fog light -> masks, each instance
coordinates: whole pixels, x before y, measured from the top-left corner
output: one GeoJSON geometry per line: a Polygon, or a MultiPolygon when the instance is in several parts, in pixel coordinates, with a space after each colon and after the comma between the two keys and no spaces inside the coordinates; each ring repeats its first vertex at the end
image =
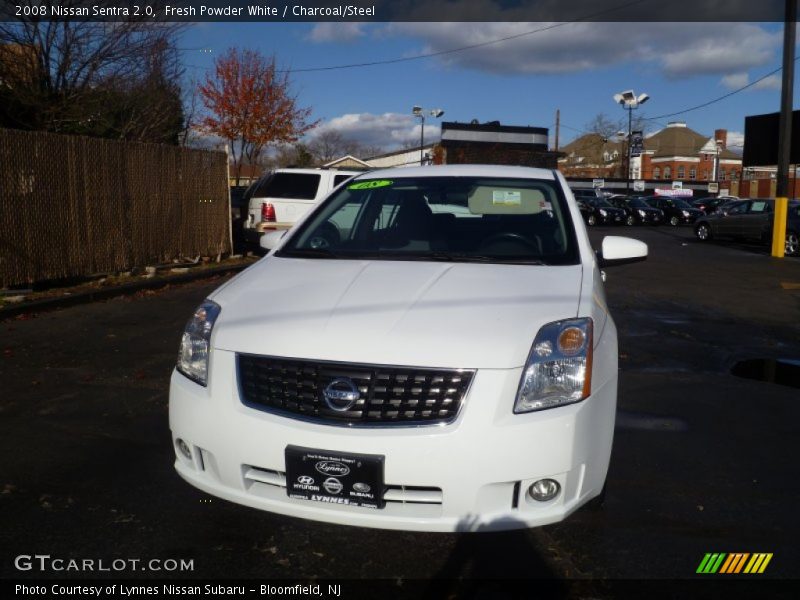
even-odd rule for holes
{"type": "Polygon", "coordinates": [[[190,448],[185,441],[181,439],[176,439],[176,445],[180,453],[188,460],[192,460],[192,453],[190,448]]]}
{"type": "Polygon", "coordinates": [[[534,483],[529,487],[528,492],[529,496],[536,501],[545,502],[554,499],[559,494],[560,486],[557,481],[550,479],[542,479],[534,483]]]}

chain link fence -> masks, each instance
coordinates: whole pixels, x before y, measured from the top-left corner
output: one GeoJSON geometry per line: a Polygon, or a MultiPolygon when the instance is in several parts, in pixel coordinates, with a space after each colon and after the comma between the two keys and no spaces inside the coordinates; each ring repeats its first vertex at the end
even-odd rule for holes
{"type": "Polygon", "coordinates": [[[124,271],[137,267],[168,262],[181,257],[212,256],[231,251],[226,154],[221,152],[194,150],[170,146],[0,129],[0,287],[34,283],[39,281],[124,271]]]}

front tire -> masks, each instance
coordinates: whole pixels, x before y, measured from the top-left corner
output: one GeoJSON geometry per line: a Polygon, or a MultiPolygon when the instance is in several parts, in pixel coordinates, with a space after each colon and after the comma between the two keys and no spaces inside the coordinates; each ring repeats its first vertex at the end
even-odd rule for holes
{"type": "Polygon", "coordinates": [[[635,219],[633,215],[628,215],[625,221],[625,224],[628,226],[633,226],[635,223],[635,219]]]}
{"type": "Polygon", "coordinates": [[[701,241],[709,241],[712,237],[712,233],[710,228],[708,224],[704,223],[701,223],[696,226],[695,231],[697,239],[701,241]]]}
{"type": "Polygon", "coordinates": [[[797,232],[793,231],[787,231],[785,243],[785,256],[797,256],[800,252],[800,238],[797,232]]]}

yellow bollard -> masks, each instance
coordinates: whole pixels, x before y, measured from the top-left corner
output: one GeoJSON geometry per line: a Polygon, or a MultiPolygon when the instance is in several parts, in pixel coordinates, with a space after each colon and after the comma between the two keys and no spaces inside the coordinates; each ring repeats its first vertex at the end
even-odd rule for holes
{"type": "Polygon", "coordinates": [[[788,197],[776,197],[775,204],[773,228],[772,241],[772,257],[784,258],[788,207],[788,197]]]}

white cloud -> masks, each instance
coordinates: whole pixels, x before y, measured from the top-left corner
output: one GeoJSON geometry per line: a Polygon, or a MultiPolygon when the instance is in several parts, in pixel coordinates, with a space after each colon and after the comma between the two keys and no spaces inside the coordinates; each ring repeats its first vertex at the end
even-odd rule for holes
{"type": "Polygon", "coordinates": [[[364,35],[364,23],[356,22],[323,22],[315,25],[305,38],[315,43],[344,42],[351,42],[359,38],[364,35]]]}
{"type": "MultiPolygon", "coordinates": [[[[323,123],[313,130],[307,137],[309,142],[324,131],[336,131],[345,138],[359,143],[366,146],[379,147],[389,150],[410,143],[419,142],[421,125],[418,120],[411,115],[396,113],[373,114],[369,113],[352,113],[333,118],[323,123]]],[[[425,129],[425,142],[438,139],[440,135],[440,126],[436,124],[426,122],[425,129]]]]}
{"type": "Polygon", "coordinates": [[[737,131],[729,131],[727,134],[727,146],[731,151],[739,153],[743,152],[744,140],[744,133],[737,131]]]}
{"type": "Polygon", "coordinates": [[[753,89],[766,90],[780,90],[782,86],[782,81],[780,76],[776,74],[773,74],[760,81],[753,86],[753,89]]]}
{"type": "Polygon", "coordinates": [[[634,61],[653,65],[669,77],[735,73],[774,62],[781,42],[781,32],[771,32],[757,25],[742,23],[635,23],[577,22],[564,24],[507,22],[499,23],[427,23],[393,23],[380,31],[384,35],[409,36],[424,42],[420,53],[445,52],[452,49],[480,44],[514,36],[519,37],[463,51],[443,54],[436,59],[443,65],[496,73],[564,73],[603,68],[634,61]]]}
{"type": "Polygon", "coordinates": [[[722,85],[727,88],[732,90],[741,88],[749,83],[749,75],[746,73],[736,73],[723,76],[721,80],[722,85]]]}
{"type": "MultiPolygon", "coordinates": [[[[748,73],[737,73],[722,77],[721,81],[722,85],[729,89],[734,90],[739,89],[749,84],[750,80],[748,73]]],[[[780,90],[782,83],[781,78],[778,74],[773,74],[759,81],[747,89],[747,91],[756,90],[780,90]]]]}

